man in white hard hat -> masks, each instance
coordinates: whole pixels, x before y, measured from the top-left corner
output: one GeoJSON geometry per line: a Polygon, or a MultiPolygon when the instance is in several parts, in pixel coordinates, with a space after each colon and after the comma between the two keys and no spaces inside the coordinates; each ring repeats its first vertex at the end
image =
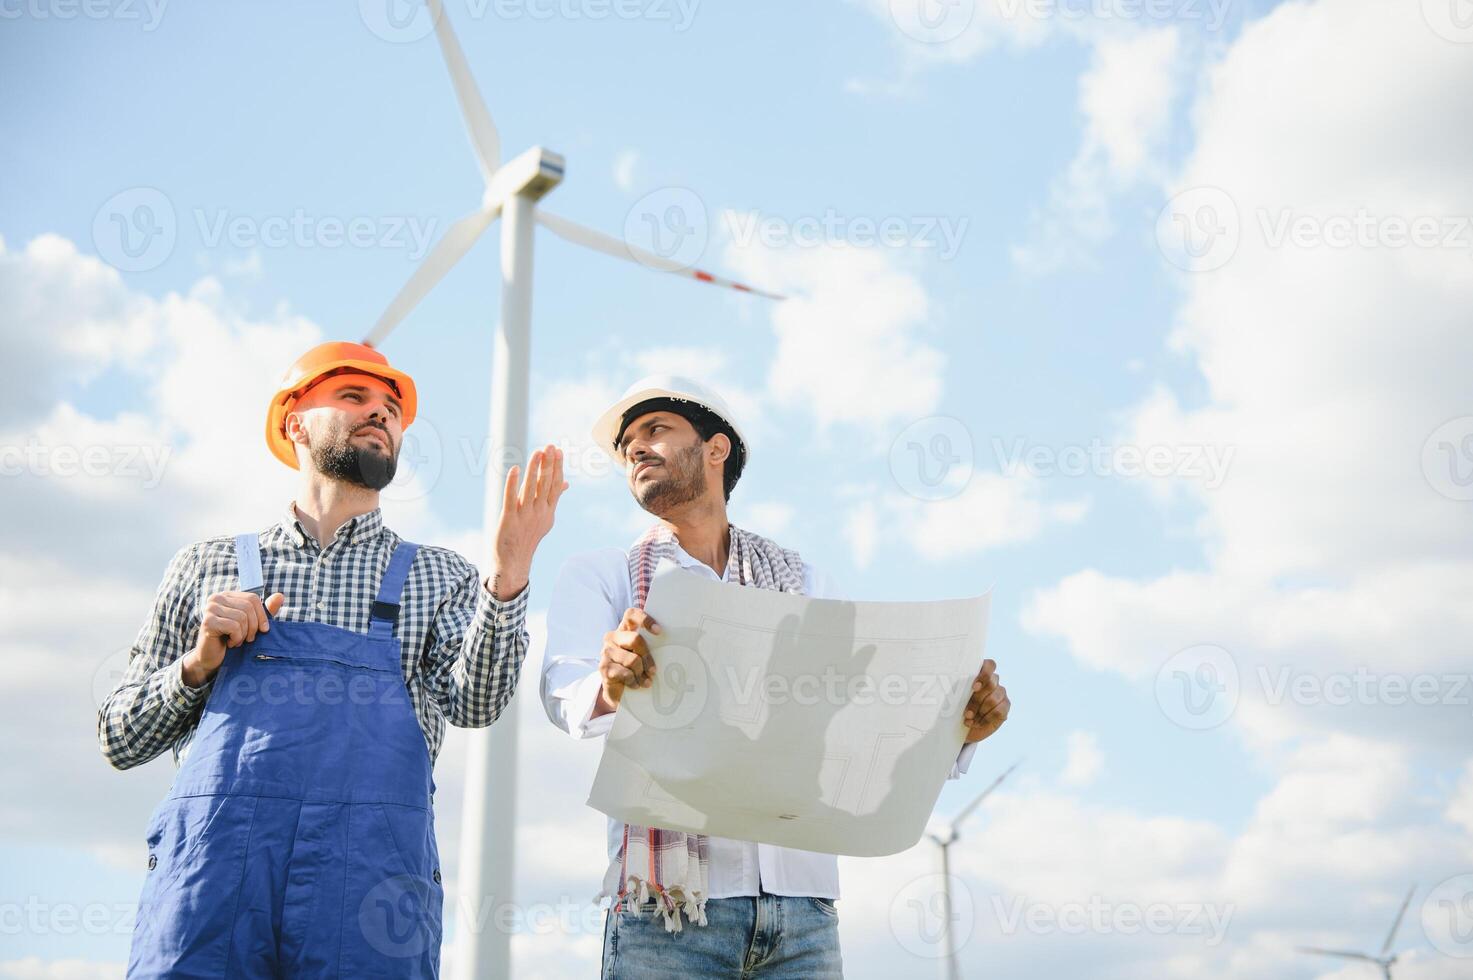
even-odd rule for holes
{"type": "MultiPolygon", "coordinates": [[[[597,444],[624,465],[629,488],[642,508],[659,519],[627,549],[607,548],[574,555],[563,568],[549,602],[548,639],[541,684],[544,705],[554,723],[579,739],[607,735],[624,689],[651,685],[654,668],[641,628],[657,634],[660,628],[643,610],[653,572],[661,557],[713,580],[834,599],[828,579],[792,551],[727,521],[727,502],[750,456],[750,447],[730,409],[718,395],[693,380],[656,375],[637,382],[600,417],[592,433],[597,444]]],[[[679,976],[819,979],[842,976],[837,926],[838,872],[834,855],[622,824],[610,819],[603,894],[612,898],[604,932],[603,977],[679,976]]],[[[990,659],[978,676],[964,716],[968,731],[953,777],[965,772],[976,743],[1000,728],[1011,706],[990,659]]]]}

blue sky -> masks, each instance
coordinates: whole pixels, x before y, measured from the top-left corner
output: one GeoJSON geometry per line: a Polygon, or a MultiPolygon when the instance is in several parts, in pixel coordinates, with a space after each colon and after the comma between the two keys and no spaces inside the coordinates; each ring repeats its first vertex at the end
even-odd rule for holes
{"type": "MultiPolygon", "coordinates": [[[[1143,905],[1169,896],[1241,910],[1225,939],[977,935],[961,960],[1126,975],[1358,976],[1284,954],[1297,943],[1374,945],[1413,876],[1427,889],[1473,864],[1473,772],[1456,703],[1407,714],[1380,695],[1360,711],[1259,704],[1249,678],[1286,667],[1322,681],[1364,666],[1444,679],[1467,669],[1456,608],[1467,592],[1468,509],[1425,469],[1437,426],[1466,418],[1467,343],[1449,313],[1471,290],[1466,249],[1292,248],[1265,243],[1260,216],[1287,208],[1319,224],[1366,206],[1385,216],[1466,216],[1468,146],[1444,135],[1453,110],[1430,96],[1467,87],[1473,49],[1434,8],[1379,14],[1356,0],[1225,4],[1220,25],[1206,3],[1088,5],[977,3],[959,36],[925,44],[906,33],[909,2],[695,4],[630,3],[641,17],[596,16],[597,4],[448,5],[508,157],[538,143],[566,156],[567,178],[543,203],[549,210],[617,236],[679,192],[700,201],[701,266],[792,294],[781,306],[623,264],[537,232],[531,438],[561,443],[592,467],[585,435],[602,403],[648,369],[700,372],[751,415],[756,460],[732,499],[732,519],[799,549],[858,598],[921,599],[995,590],[989,643],[1016,707],[937,809],[948,813],[1019,756],[1028,760],[1001,800],[993,849],[984,810],[963,868],[987,932],[984,895],[1030,896],[1056,910],[1102,892],[1143,905]],[[1201,643],[1230,649],[1246,688],[1232,721],[1206,732],[1184,727],[1152,681],[1176,652],[1201,643]],[[1163,236],[1173,203],[1220,188],[1243,219],[1232,257],[1184,272],[1163,236]],[[742,244],[733,233],[753,210],[782,230],[813,220],[903,222],[905,247],[742,244]],[[971,444],[949,501],[922,500],[891,450],[901,435],[946,430],[971,444]],[[1230,452],[1220,486],[1180,470],[1145,478],[1121,474],[1120,446],[1230,452]],[[1289,861],[1310,838],[1384,854],[1416,837],[1405,867],[1326,854],[1299,870],[1314,898],[1280,901],[1289,861]],[[1113,448],[1106,473],[1008,472],[1005,447],[1024,445],[1057,462],[1097,442],[1113,448]],[[1079,846],[1141,857],[1129,874],[1049,838],[1085,827],[1079,846]],[[1369,82],[1329,65],[1335,48],[1374,67],[1369,82]],[[940,225],[961,231],[954,254],[927,236],[940,225]]],[[[359,339],[424,251],[404,229],[437,231],[478,205],[482,184],[434,38],[385,41],[377,5],[166,5],[158,16],[113,2],[91,19],[39,1],[7,7],[0,44],[8,107],[0,114],[0,299],[8,357],[22,368],[3,442],[170,446],[174,460],[157,487],[114,472],[93,483],[32,471],[6,481],[7,512],[56,508],[10,529],[4,603],[31,611],[8,653],[89,677],[132,638],[168,556],[189,539],[271,522],[293,486],[260,442],[258,414],[274,374],[316,339],[359,339]],[[108,234],[139,200],[160,203],[175,243],[133,270],[108,234]],[[68,624],[22,586],[53,596],[81,587],[110,594],[95,626],[68,624]],[[332,222],[368,227],[363,245],[333,242],[332,222]],[[292,221],[308,231],[281,245],[260,238],[292,221]]],[[[429,465],[384,500],[390,524],[479,558],[483,446],[498,285],[494,229],[383,345],[418,381],[429,465]]],[[[15,666],[10,696],[27,701],[64,793],[9,814],[7,901],[127,903],[137,889],[127,847],[168,782],[168,762],[116,776],[89,750],[89,701],[73,688],[15,666]]],[[[865,929],[928,864],[922,850],[869,867],[846,862],[846,949],[855,977],[932,968],[893,930],[865,929]]],[[[619,480],[580,470],[533,573],[537,612],[568,554],[631,540],[642,518],[619,480]]],[[[23,929],[6,935],[0,976],[86,976],[126,956],[126,936],[23,929]]],[[[557,764],[590,776],[597,754],[545,725],[528,664],[523,785],[540,787],[557,764]]],[[[525,895],[592,893],[598,875],[532,862],[520,879],[525,895]]],[[[560,964],[555,936],[518,947],[525,975],[588,975],[588,935],[574,965],[560,964]]],[[[1459,957],[1408,927],[1414,977],[1454,976],[1459,957]]],[[[441,767],[441,840],[456,834],[462,743],[453,742],[441,767]]],[[[602,840],[591,810],[563,824],[533,805],[524,822],[602,840]]],[[[20,787],[46,787],[39,761],[15,770],[20,787]]],[[[579,804],[587,783],[554,788],[579,804]]]]}

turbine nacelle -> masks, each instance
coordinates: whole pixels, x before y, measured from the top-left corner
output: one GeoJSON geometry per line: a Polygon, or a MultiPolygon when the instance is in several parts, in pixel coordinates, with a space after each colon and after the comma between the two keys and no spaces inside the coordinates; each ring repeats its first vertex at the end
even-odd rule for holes
{"type": "Polygon", "coordinates": [[[538,201],[562,181],[565,171],[565,161],[561,155],[539,146],[534,146],[503,164],[493,173],[485,189],[482,200],[482,209],[499,213],[511,196],[522,195],[538,201]]]}

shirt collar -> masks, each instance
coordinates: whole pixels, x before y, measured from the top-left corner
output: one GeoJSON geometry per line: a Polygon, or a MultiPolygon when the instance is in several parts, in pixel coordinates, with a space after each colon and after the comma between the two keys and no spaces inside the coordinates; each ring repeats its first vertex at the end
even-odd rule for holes
{"type": "MultiPolygon", "coordinates": [[[[342,539],[346,545],[358,540],[371,540],[383,526],[382,509],[377,507],[371,511],[352,517],[341,526],[336,533],[335,540],[342,539]]],[[[309,532],[305,529],[297,515],[294,500],[289,500],[286,507],[285,518],[282,525],[288,535],[297,546],[305,546],[309,540],[314,540],[309,532]]]]}
{"type": "MultiPolygon", "coordinates": [[[[690,555],[686,551],[680,544],[677,538],[667,530],[663,530],[663,535],[667,537],[673,547],[671,557],[678,566],[688,568],[698,566],[709,569],[704,563],[690,555]]],[[[729,534],[734,539],[735,532],[734,525],[729,525],[729,534]]],[[[723,572],[718,574],[718,578],[725,579],[727,575],[723,572]]],[[[637,547],[639,539],[638,538],[630,547],[637,547]]],[[[734,540],[729,544],[729,548],[734,548],[734,540]]],[[[727,566],[730,567],[730,558],[727,566]]]]}

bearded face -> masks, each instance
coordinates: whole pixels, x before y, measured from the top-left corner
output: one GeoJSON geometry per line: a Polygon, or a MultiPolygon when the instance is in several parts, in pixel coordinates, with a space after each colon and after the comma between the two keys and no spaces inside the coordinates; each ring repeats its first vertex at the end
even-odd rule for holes
{"type": "Polygon", "coordinates": [[[303,393],[287,417],[287,433],[308,456],[313,470],[330,479],[377,492],[393,481],[403,437],[402,407],[395,391],[381,379],[347,371],[317,383],[303,393]]]}
{"type": "Polygon", "coordinates": [[[384,423],[375,419],[351,421],[344,415],[332,415],[308,425],[308,448],[314,467],[326,477],[375,491],[383,490],[393,479],[396,471],[399,448],[392,444],[392,436],[384,423]]]}
{"type": "Polygon", "coordinates": [[[705,478],[703,472],[703,445],[698,441],[693,445],[667,451],[663,457],[647,452],[637,460],[630,460],[630,478],[632,491],[642,508],[648,512],[658,515],[672,508],[698,499],[705,490],[705,478]]]}

